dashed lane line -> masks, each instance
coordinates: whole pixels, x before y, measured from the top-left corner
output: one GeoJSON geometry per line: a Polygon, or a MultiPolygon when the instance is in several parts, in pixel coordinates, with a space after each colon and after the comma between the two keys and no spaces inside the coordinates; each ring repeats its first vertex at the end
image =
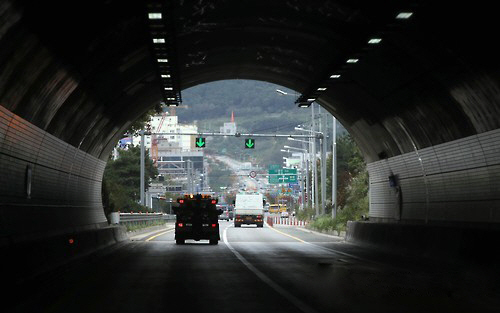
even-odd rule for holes
{"type": "Polygon", "coordinates": [[[227,231],[228,227],[224,229],[223,236],[223,240],[226,245],[235,256],[251,271],[260,279],[289,301],[300,310],[305,313],[318,313],[317,311],[309,306],[280,286],[259,270],[254,266],[247,260],[228,242],[227,237],[227,231]]]}

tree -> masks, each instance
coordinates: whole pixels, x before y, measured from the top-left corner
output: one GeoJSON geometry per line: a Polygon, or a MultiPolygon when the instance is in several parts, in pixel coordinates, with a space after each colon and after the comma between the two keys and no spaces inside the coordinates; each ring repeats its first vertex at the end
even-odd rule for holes
{"type": "MultiPolygon", "coordinates": [[[[140,146],[135,147],[131,146],[128,150],[119,150],[119,157],[115,160],[109,160],[104,173],[103,182],[103,200],[106,214],[115,211],[137,211],[147,209],[138,203],[140,196],[140,146]]],[[[158,174],[157,170],[149,156],[148,152],[145,153],[145,181],[147,182],[151,179],[155,178],[158,174]]]]}

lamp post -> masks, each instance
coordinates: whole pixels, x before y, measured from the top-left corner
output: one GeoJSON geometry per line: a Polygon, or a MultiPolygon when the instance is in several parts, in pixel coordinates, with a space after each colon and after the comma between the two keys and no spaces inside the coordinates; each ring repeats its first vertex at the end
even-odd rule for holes
{"type": "MultiPolygon", "coordinates": [[[[315,209],[317,215],[319,215],[319,203],[318,180],[318,176],[316,162],[317,158],[316,153],[316,141],[314,138],[310,144],[312,153],[311,160],[312,171],[313,175],[312,191],[312,195],[311,200],[315,209]]],[[[295,130],[308,132],[318,134],[318,138],[320,138],[323,145],[325,144],[323,132],[315,130],[314,108],[314,104],[311,105],[312,111],[312,129],[307,129],[300,127],[295,127],[295,130]]],[[[324,149],[322,149],[322,153],[321,164],[326,164],[324,160],[325,156],[323,155],[324,149]]],[[[326,188],[326,184],[324,188],[323,185],[326,181],[323,177],[322,182],[322,191],[326,188]]],[[[322,211],[324,214],[325,206],[325,201],[323,201],[322,206],[322,211]]],[[[322,173],[326,173],[326,166],[325,169],[322,173]]],[[[323,191],[322,200],[325,193],[323,191]]],[[[292,138],[291,140],[299,141],[292,138]]]]}
{"type": "MultiPolygon", "coordinates": [[[[298,148],[285,145],[284,148],[288,150],[285,150],[281,149],[282,152],[290,152],[290,150],[296,150],[302,152],[301,165],[301,170],[303,171],[305,167],[306,187],[305,185],[306,190],[309,190],[308,175],[308,166],[306,158],[308,152],[307,149],[298,148]]],[[[301,193],[302,197],[301,206],[301,210],[305,209],[304,208],[304,198],[305,200],[304,193],[304,187],[303,182],[301,177],[299,180],[299,186],[301,193]]],[[[304,175],[304,172],[300,173],[304,175]]]]}
{"type": "Polygon", "coordinates": [[[333,115],[332,117],[333,125],[333,136],[332,157],[332,218],[336,218],[337,208],[337,202],[336,204],[337,198],[337,161],[336,140],[336,119],[333,115]]]}
{"type": "Polygon", "coordinates": [[[145,177],[144,179],[145,173],[145,134],[144,130],[140,130],[141,143],[140,150],[140,201],[141,205],[145,206],[145,177]]]}

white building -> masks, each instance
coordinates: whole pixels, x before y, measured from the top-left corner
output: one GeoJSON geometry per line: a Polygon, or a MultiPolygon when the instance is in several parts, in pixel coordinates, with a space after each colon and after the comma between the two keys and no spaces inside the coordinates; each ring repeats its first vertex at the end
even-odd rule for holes
{"type": "MultiPolygon", "coordinates": [[[[163,133],[160,135],[156,135],[158,142],[158,148],[163,145],[163,149],[168,149],[169,146],[173,150],[179,149],[182,151],[192,151],[195,147],[195,135],[190,136],[184,135],[175,135],[175,133],[198,133],[198,127],[194,124],[178,124],[178,116],[171,116],[165,112],[161,115],[153,116],[150,122],[151,128],[151,132],[156,133],[163,133]]],[[[145,135],[145,145],[146,149],[151,149],[153,135],[145,135]]],[[[133,141],[133,145],[140,145],[140,136],[134,136],[133,141]]]]}
{"type": "Polygon", "coordinates": [[[229,135],[233,135],[236,133],[237,129],[236,124],[234,118],[234,112],[232,112],[231,117],[231,122],[228,122],[224,123],[224,126],[220,127],[220,133],[223,133],[229,135]]]}

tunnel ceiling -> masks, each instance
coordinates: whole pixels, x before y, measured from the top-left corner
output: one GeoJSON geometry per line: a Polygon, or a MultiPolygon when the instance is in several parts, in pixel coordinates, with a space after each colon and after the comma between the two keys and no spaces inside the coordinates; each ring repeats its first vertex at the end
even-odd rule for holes
{"type": "MultiPolygon", "coordinates": [[[[338,118],[355,137],[369,161],[376,160],[498,128],[500,117],[498,101],[498,49],[490,35],[497,27],[493,10],[475,1],[474,6],[453,2],[437,4],[433,1],[313,1],[307,0],[199,1],[166,1],[160,3],[168,13],[171,44],[175,49],[176,81],[181,89],[220,79],[256,79],[283,85],[315,99],[338,118]],[[396,19],[400,12],[414,12],[410,19],[396,19]],[[371,38],[383,39],[379,44],[368,44],[371,38]],[[358,59],[357,63],[345,63],[349,59],[358,59]]],[[[147,1],[5,1],[0,1],[0,104],[41,128],[93,155],[105,159],[117,140],[135,119],[162,99],[160,78],[147,18],[147,1]]],[[[292,102],[289,109],[297,109],[292,102]]]]}

